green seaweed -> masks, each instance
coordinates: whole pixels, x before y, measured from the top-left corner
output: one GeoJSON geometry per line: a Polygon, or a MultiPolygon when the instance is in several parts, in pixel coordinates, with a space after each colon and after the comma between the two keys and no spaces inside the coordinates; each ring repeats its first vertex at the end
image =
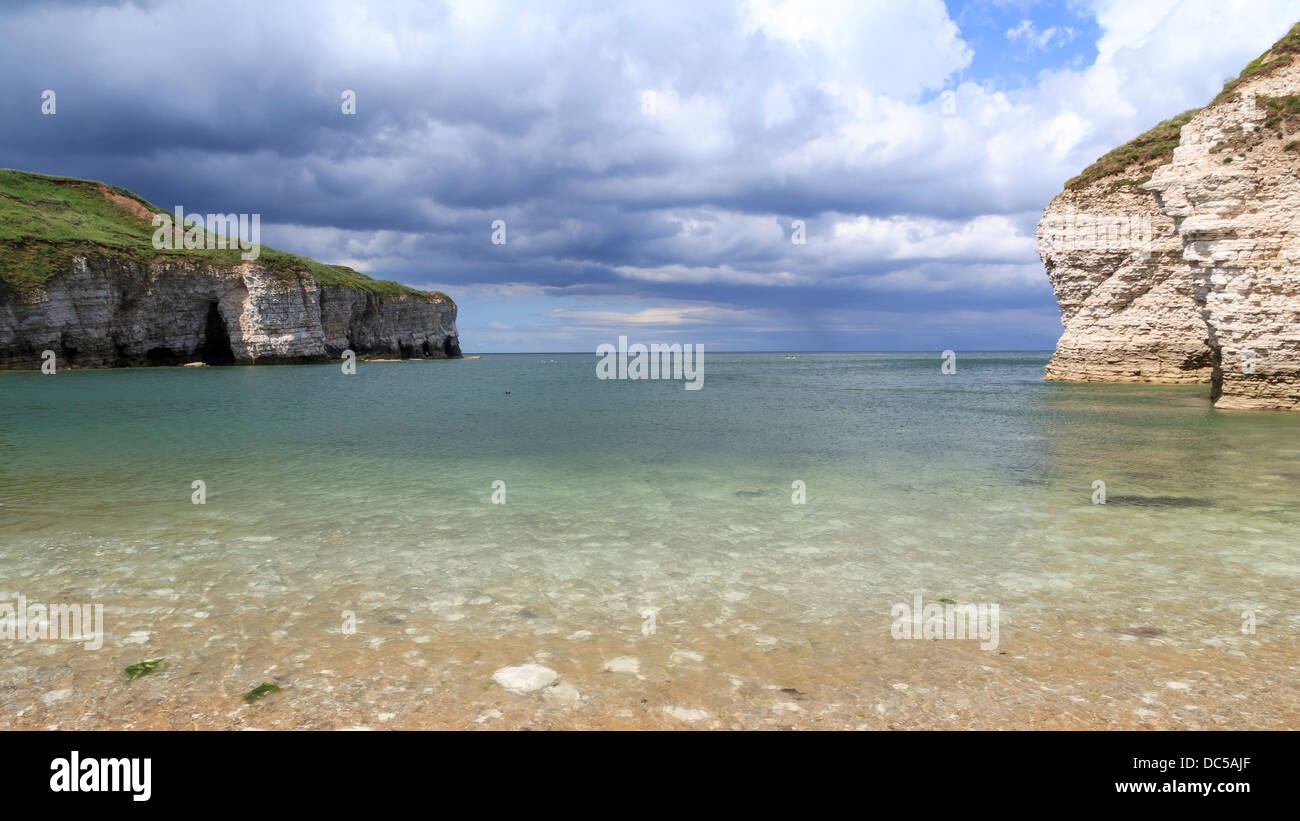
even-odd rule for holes
{"type": "Polygon", "coordinates": [[[242,700],[247,704],[251,704],[271,694],[281,692],[281,688],[276,684],[264,682],[243,695],[242,700]]]}
{"type": "Polygon", "coordinates": [[[127,666],[124,671],[129,680],[134,680],[149,674],[165,669],[164,658],[156,658],[158,659],[147,660],[127,666]]]}
{"type": "Polygon", "coordinates": [[[949,598],[938,598],[938,602],[946,604],[956,604],[956,602],[949,598]]]}

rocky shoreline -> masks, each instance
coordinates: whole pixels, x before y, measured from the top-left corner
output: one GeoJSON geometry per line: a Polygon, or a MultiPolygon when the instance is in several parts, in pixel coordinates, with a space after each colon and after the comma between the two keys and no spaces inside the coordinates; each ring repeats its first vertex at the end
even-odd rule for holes
{"type": "Polygon", "coordinates": [[[71,272],[53,278],[36,299],[0,299],[0,369],[40,369],[44,350],[54,350],[59,368],[88,368],[184,364],[239,365],[336,361],[347,349],[361,358],[442,358],[460,356],[455,303],[439,296],[403,293],[381,294],[341,285],[321,285],[305,270],[289,277],[272,275],[254,262],[225,267],[179,262],[128,264],[105,258],[78,257],[71,272]]]}
{"type": "Polygon", "coordinates": [[[255,261],[224,250],[159,251],[151,243],[153,207],[128,192],[85,181],[6,171],[1,179],[11,212],[7,234],[0,242],[0,369],[39,369],[52,355],[57,368],[95,368],[183,364],[246,365],[337,361],[348,350],[361,359],[460,357],[456,304],[446,295],[373,280],[355,271],[264,248],[255,261]],[[95,229],[109,239],[96,242],[95,229]]]}

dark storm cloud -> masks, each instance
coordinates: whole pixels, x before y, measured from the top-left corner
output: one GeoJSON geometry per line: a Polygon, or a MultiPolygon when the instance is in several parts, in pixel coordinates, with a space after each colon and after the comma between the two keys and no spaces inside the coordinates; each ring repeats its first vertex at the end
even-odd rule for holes
{"type": "Polygon", "coordinates": [[[780,2],[647,3],[616,10],[595,2],[496,3],[480,1],[440,3],[232,3],[200,7],[178,3],[16,3],[0,10],[7,46],[0,56],[0,165],[99,179],[133,189],[163,208],[262,213],[267,243],[412,283],[519,284],[559,299],[686,300],[738,309],[947,311],[962,308],[1051,307],[1030,237],[1037,214],[1063,182],[1141,118],[1093,92],[1107,77],[1073,72],[1045,75],[1041,86],[1010,97],[969,83],[938,94],[972,58],[941,2],[874,4],[813,0],[804,11],[780,2]],[[509,245],[492,246],[489,226],[499,218],[508,224],[509,245]],[[57,116],[39,114],[44,89],[57,92],[57,116]],[[357,116],[342,115],[340,94],[356,91],[357,116]],[[796,219],[806,223],[807,245],[792,243],[796,219]]]}

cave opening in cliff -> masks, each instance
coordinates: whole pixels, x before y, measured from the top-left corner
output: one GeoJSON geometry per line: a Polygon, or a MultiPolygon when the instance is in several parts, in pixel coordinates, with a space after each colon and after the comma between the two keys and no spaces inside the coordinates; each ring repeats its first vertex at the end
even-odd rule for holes
{"type": "Polygon", "coordinates": [[[204,331],[204,340],[199,350],[199,360],[208,365],[232,365],[236,362],[231,346],[227,326],[219,310],[217,301],[209,301],[204,331]]]}

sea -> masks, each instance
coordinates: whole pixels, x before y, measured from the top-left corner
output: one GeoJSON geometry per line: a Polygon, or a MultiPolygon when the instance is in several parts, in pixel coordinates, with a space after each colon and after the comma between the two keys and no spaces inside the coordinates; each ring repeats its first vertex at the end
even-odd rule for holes
{"type": "Polygon", "coordinates": [[[1213,410],[1208,387],[1044,382],[1048,352],[958,352],[952,368],[938,352],[709,353],[698,391],[678,379],[598,379],[594,354],[485,354],[477,359],[357,363],[354,374],[332,365],[0,372],[0,728],[468,728],[763,729],[1300,728],[1300,413],[1213,410]],[[102,615],[73,630],[47,608],[71,604],[102,615]]]}

